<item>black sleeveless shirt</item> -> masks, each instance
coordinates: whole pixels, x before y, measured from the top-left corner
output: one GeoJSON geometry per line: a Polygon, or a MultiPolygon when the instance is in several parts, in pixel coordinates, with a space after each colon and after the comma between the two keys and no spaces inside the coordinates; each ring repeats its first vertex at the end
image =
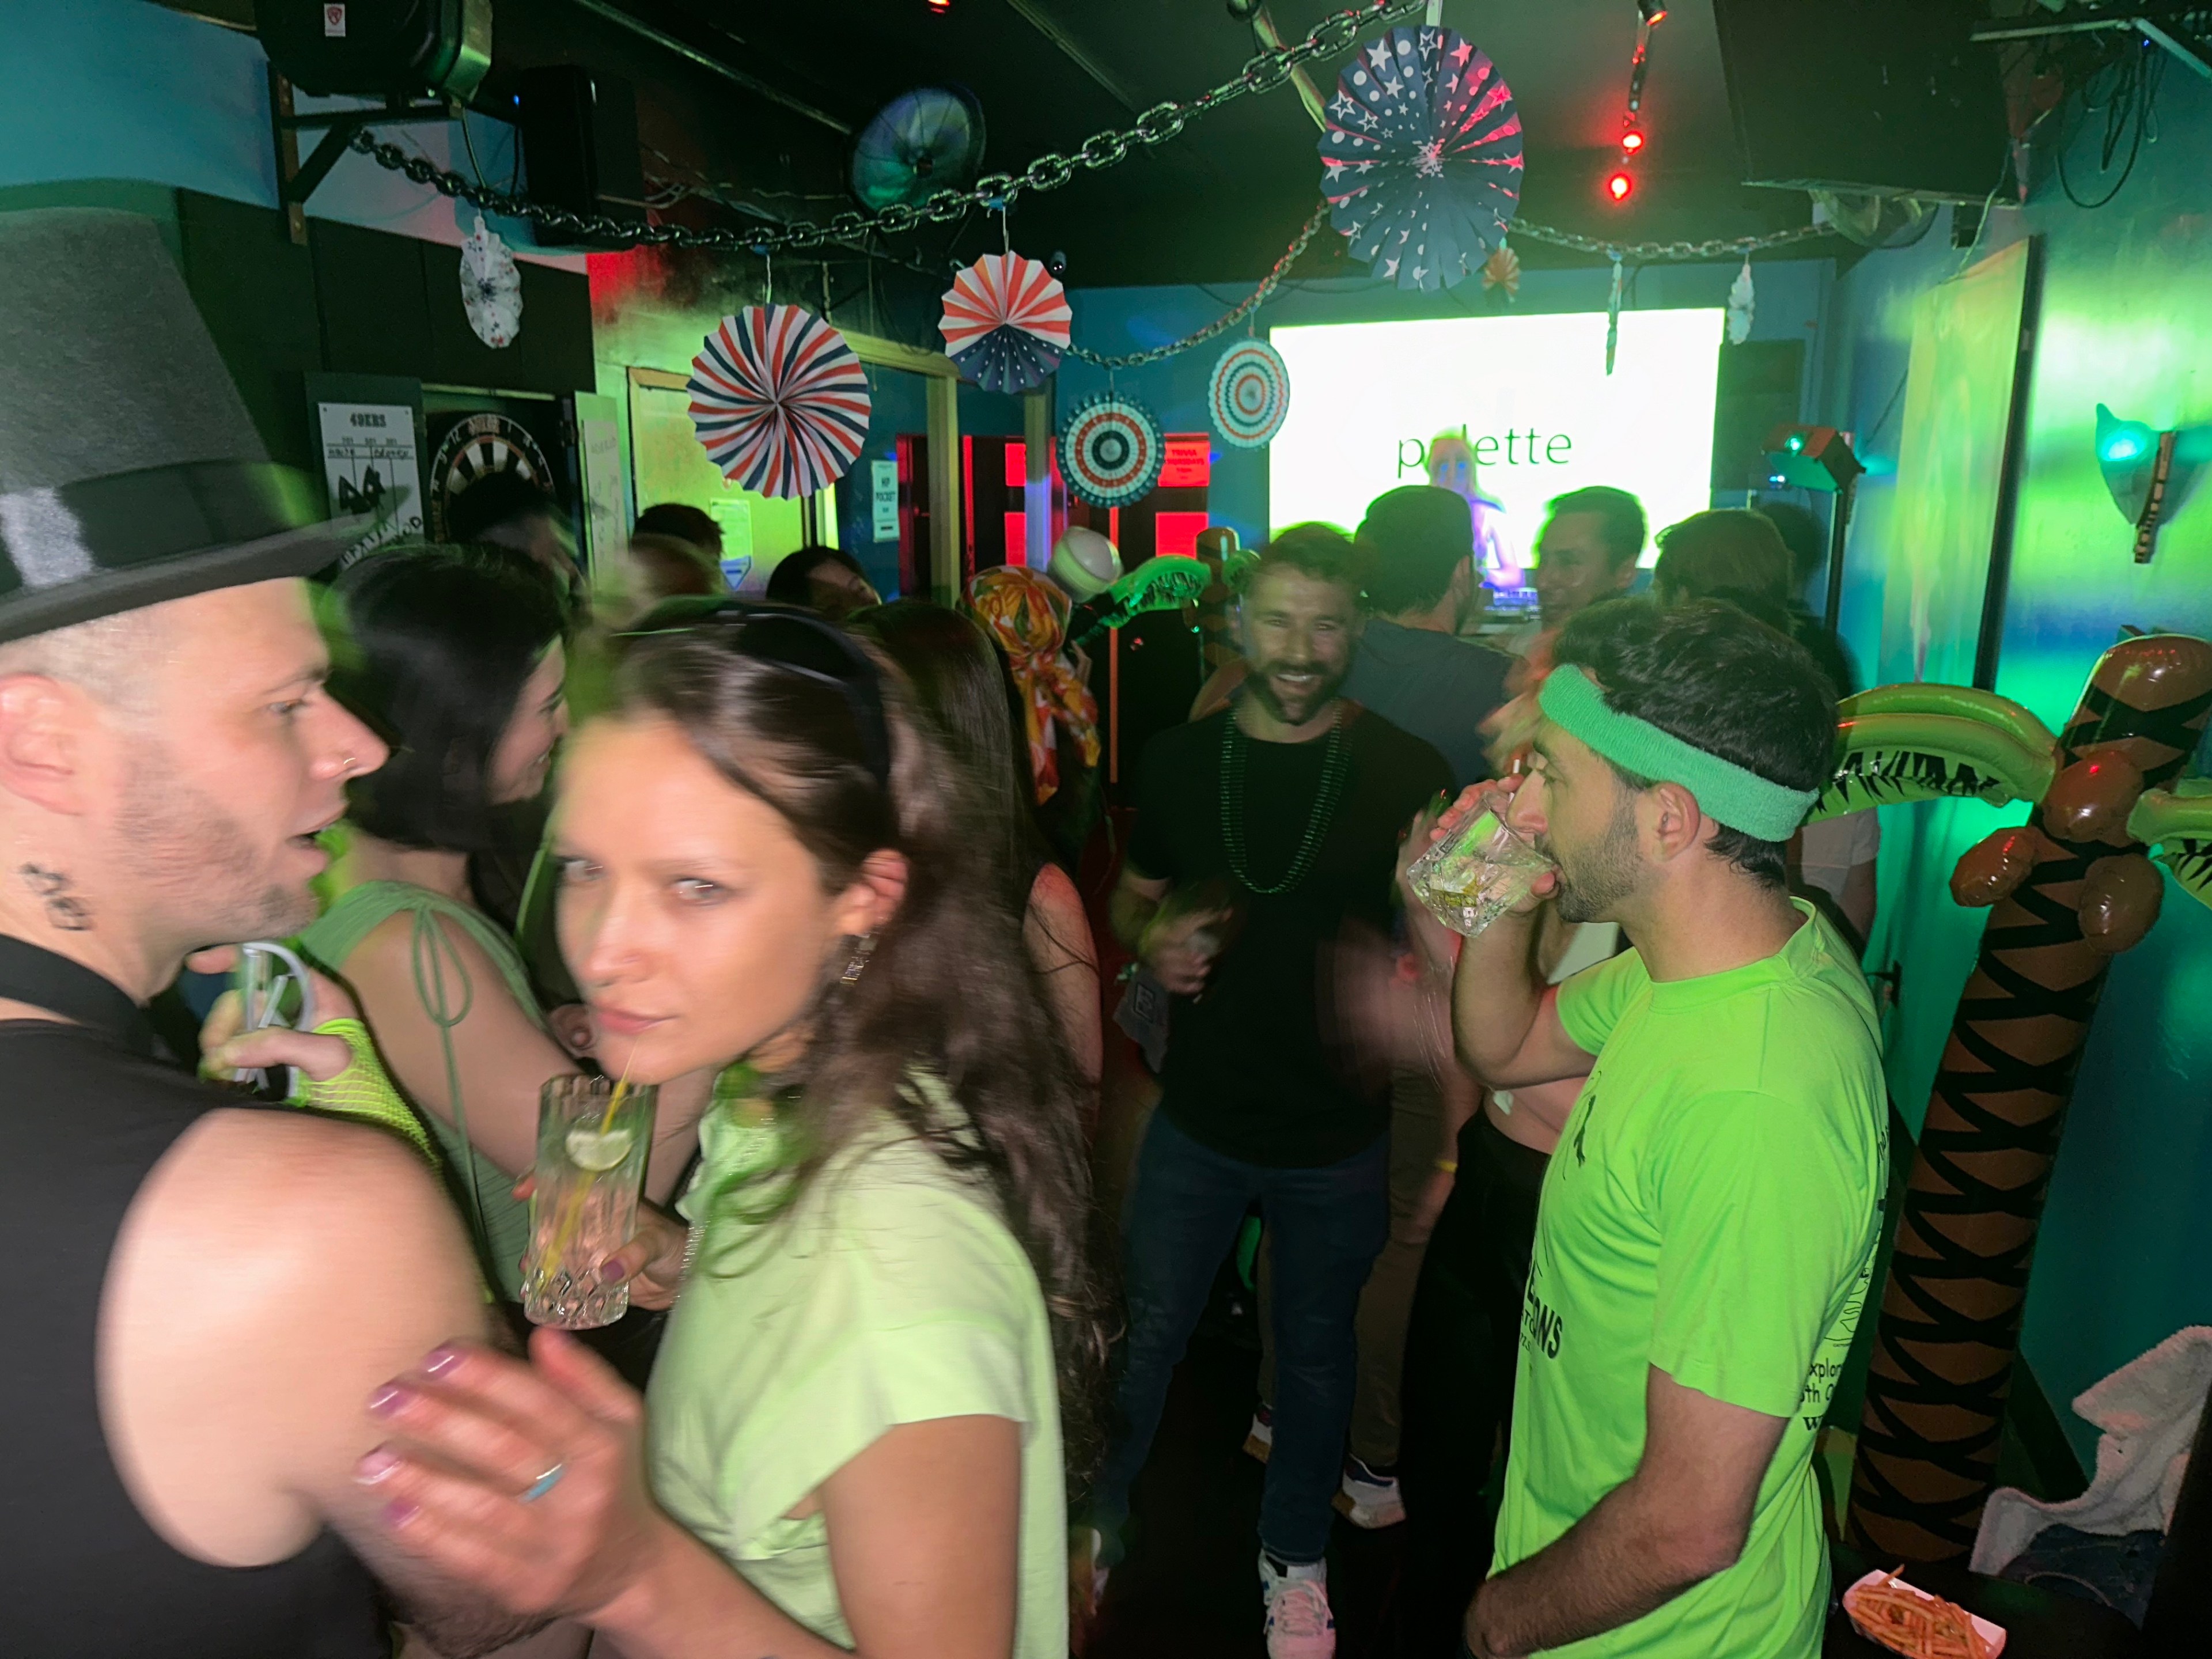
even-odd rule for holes
{"type": "MultiPolygon", "coordinates": [[[[11,1263],[0,1335],[0,1655],[44,1659],[381,1659],[389,1650],[374,1582],[336,1534],[325,1531],[289,1560],[243,1570],[202,1564],[179,1553],[156,1534],[130,1497],[109,1450],[98,1407],[95,1346],[103,1287],[114,1243],[141,1184],[175,1141],[208,1109],[244,1103],[160,1061],[144,1016],[119,989],[72,962],[0,936],[0,997],[50,1009],[82,1023],[0,1021],[0,1259],[11,1263]]],[[[179,1309],[189,1310],[192,1264],[178,1263],[179,1309]]]]}

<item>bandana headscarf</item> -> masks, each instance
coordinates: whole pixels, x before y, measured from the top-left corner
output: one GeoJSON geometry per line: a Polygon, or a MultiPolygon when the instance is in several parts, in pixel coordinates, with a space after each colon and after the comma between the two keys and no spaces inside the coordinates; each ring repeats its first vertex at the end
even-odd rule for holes
{"type": "Polygon", "coordinates": [[[1070,601],[1060,589],[1024,568],[1000,567],[981,572],[971,580],[968,591],[969,606],[1003,652],[1021,696],[1029,752],[1037,804],[1046,802],[1060,787],[1055,726],[1061,721],[1080,744],[1085,764],[1096,766],[1100,755],[1096,701],[1061,653],[1070,612],[1070,601]]]}

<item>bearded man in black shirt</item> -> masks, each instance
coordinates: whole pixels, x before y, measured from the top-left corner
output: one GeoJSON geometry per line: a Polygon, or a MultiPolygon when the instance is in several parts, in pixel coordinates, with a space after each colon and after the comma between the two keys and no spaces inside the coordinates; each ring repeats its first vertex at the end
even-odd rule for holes
{"type": "Polygon", "coordinates": [[[1170,1376],[1250,1201],[1259,1199],[1272,1239],[1277,1394],[1260,1536],[1270,1659],[1322,1659],[1334,1650],[1323,1562],[1357,1377],[1353,1319],[1360,1290],[1387,1234],[1387,1105],[1380,1092],[1345,1076],[1322,1039],[1318,961],[1349,924],[1388,927],[1398,842],[1412,817],[1447,788],[1449,769],[1432,748],[1339,696],[1361,628],[1359,584],[1353,544],[1334,529],[1306,525],[1277,538],[1247,574],[1237,611],[1248,673],[1239,701],[1222,712],[1159,735],[1145,750],[1137,787],[1138,823],[1111,909],[1115,931],[1175,997],[1160,1104],[1141,1150],[1124,1218],[1129,1328],[1118,1400],[1121,1431],[1101,1480],[1096,1519],[1109,1538],[1126,1516],[1128,1490],[1146,1456],[1170,1376]]]}

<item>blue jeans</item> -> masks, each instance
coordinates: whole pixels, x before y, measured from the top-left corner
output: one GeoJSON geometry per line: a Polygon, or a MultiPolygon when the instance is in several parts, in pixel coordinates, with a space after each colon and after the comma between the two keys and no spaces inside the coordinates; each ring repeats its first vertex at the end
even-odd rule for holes
{"type": "Polygon", "coordinates": [[[1129,1491],[1147,1457],[1171,1378],[1250,1201],[1260,1200],[1273,1256],[1273,1334],[1277,1364],[1273,1440],[1260,1517],[1261,1547],[1292,1565],[1318,1561],[1325,1556],[1358,1378],[1354,1317],[1362,1288],[1388,1234],[1388,1136],[1340,1164],[1286,1170],[1248,1164],[1211,1151],[1174,1126],[1164,1104],[1147,1129],[1122,1219],[1127,1326],[1118,1386],[1116,1434],[1098,1484],[1093,1519],[1111,1534],[1127,1520],[1129,1491]]]}

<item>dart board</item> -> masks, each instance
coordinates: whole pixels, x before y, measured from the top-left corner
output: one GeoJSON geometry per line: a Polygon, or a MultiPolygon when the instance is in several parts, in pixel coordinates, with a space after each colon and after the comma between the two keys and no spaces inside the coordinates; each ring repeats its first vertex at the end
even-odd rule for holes
{"type": "Polygon", "coordinates": [[[453,502],[476,484],[496,474],[516,473],[551,496],[556,493],[551,470],[537,441],[525,428],[507,416],[488,412],[465,416],[448,430],[440,446],[430,470],[428,489],[431,532],[437,540],[447,539],[447,517],[453,502]]]}

